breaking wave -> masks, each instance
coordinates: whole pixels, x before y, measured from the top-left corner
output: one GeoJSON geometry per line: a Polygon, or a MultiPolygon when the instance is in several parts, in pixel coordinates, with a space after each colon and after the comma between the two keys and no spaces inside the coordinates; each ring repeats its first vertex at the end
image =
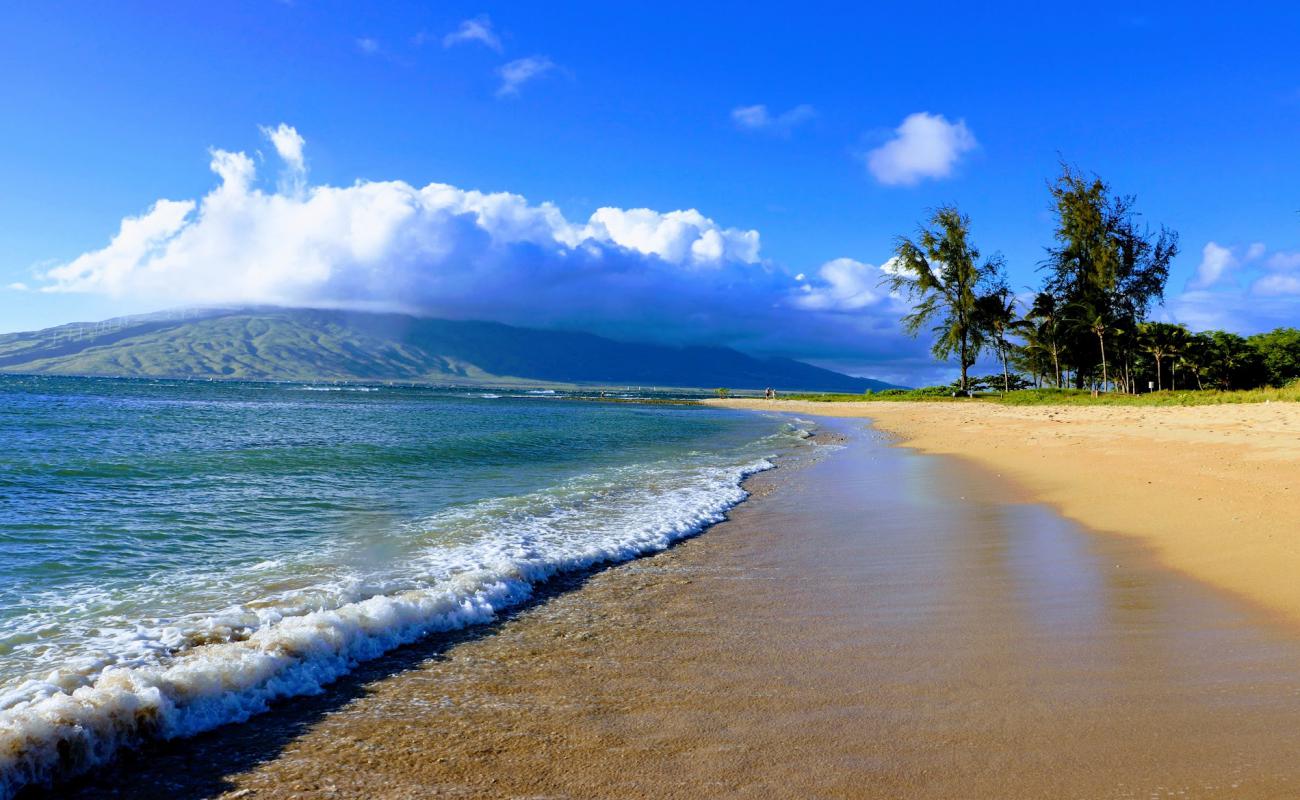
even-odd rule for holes
{"type": "MultiPolygon", "coordinates": [[[[715,460],[630,466],[573,479],[557,487],[527,495],[482,501],[410,524],[412,536],[427,535],[428,541],[402,572],[377,583],[309,587],[295,595],[264,599],[191,621],[185,628],[143,633],[161,643],[145,658],[126,659],[80,673],[55,672],[44,679],[27,681],[0,698],[0,800],[7,800],[24,787],[76,775],[112,759],[119,750],[152,739],[184,737],[260,714],[278,699],[315,693],[359,664],[426,635],[486,623],[530,598],[537,585],[557,575],[655,552],[722,520],[727,511],[746,497],[743,478],[774,466],[764,457],[741,464],[721,465],[715,460]]],[[[276,571],[277,561],[254,565],[261,571],[276,571]]]]}

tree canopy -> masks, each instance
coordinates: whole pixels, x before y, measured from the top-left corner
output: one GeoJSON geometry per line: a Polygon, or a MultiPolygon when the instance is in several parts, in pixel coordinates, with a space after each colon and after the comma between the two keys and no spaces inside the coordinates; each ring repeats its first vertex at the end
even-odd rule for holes
{"type": "Polygon", "coordinates": [[[1053,241],[1040,265],[1042,285],[1018,317],[1020,302],[1006,281],[1002,257],[983,258],[970,239],[970,219],[953,206],[939,207],[913,237],[897,238],[893,266],[884,281],[913,300],[913,309],[902,321],[913,335],[928,327],[934,335],[932,353],[939,359],[959,358],[961,391],[973,388],[969,370],[987,347],[995,350],[1004,371],[999,383],[1004,390],[1016,384],[1091,387],[1096,391],[1139,392],[1149,383],[1156,389],[1193,388],[1242,389],[1269,385],[1280,387],[1300,379],[1300,329],[1288,327],[1246,337],[1226,331],[1191,332],[1186,326],[1148,318],[1162,301],[1172,261],[1179,251],[1177,234],[1162,226],[1153,230],[1142,222],[1134,196],[1115,193],[1105,181],[1063,164],[1060,175],[1048,186],[1054,222],[1053,241]]]}
{"type": "Polygon", "coordinates": [[[969,238],[970,219],[954,206],[945,206],[934,211],[927,225],[920,225],[915,238],[901,236],[896,240],[894,269],[884,279],[892,290],[905,293],[915,304],[912,311],[902,319],[906,329],[915,336],[929,324],[935,336],[931,352],[942,361],[958,355],[961,374],[959,387],[962,392],[969,390],[968,372],[986,343],[987,328],[980,318],[980,297],[1001,280],[1002,262],[1000,255],[982,260],[981,254],[969,238]]]}

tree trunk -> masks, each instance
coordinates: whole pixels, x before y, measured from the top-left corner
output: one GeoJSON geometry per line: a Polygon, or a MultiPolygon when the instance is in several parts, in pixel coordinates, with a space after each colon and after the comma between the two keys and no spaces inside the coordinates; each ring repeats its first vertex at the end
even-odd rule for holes
{"type": "Polygon", "coordinates": [[[1004,396],[1009,390],[1009,375],[1007,353],[1007,347],[1005,338],[999,335],[999,347],[1004,375],[1004,396]]]}
{"type": "Polygon", "coordinates": [[[960,359],[961,363],[960,390],[963,394],[966,393],[968,385],[967,364],[967,335],[964,329],[961,335],[960,359]]]}
{"type": "Polygon", "coordinates": [[[1108,380],[1108,367],[1106,357],[1106,353],[1104,341],[1104,335],[1098,333],[1102,366],[1102,390],[1105,391],[1108,380]]]}
{"type": "Polygon", "coordinates": [[[1161,360],[1161,356],[1157,355],[1155,357],[1157,369],[1157,391],[1163,391],[1162,383],[1161,360]]]}

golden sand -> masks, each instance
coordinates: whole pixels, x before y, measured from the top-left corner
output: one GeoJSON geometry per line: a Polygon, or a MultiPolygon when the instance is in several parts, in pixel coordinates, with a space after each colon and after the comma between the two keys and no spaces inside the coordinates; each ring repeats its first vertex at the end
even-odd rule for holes
{"type": "Polygon", "coordinates": [[[1166,565],[1300,622],[1300,403],[1282,403],[1171,407],[1116,407],[1092,406],[1022,407],[980,403],[909,402],[815,403],[795,401],[728,400],[708,402],[735,408],[790,411],[808,415],[868,418],[879,428],[897,436],[904,445],[923,452],[956,455],[1010,477],[1031,495],[1095,530],[1135,536],[1151,547],[1166,565]]]}

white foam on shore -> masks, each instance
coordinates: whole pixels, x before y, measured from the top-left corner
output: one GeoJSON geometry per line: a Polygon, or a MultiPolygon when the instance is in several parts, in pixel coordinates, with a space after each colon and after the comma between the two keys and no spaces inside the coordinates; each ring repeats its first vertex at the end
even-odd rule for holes
{"type": "MultiPolygon", "coordinates": [[[[738,466],[630,468],[620,481],[578,479],[557,491],[485,502],[424,521],[427,526],[464,532],[451,540],[434,542],[416,561],[414,570],[368,597],[312,611],[309,603],[244,617],[235,625],[224,612],[209,617],[204,635],[185,639],[209,644],[180,644],[151,658],[89,670],[74,686],[55,673],[44,681],[31,681],[6,699],[0,711],[0,800],[7,800],[24,787],[78,774],[110,760],[118,750],[150,739],[188,736],[264,712],[276,699],[316,693],[360,663],[428,634],[492,621],[502,611],[528,600],[536,585],[556,575],[658,551],[717,522],[748,495],[740,484],[746,476],[774,466],[765,458],[738,466]]],[[[354,592],[340,592],[338,598],[356,597],[354,592]]]]}

